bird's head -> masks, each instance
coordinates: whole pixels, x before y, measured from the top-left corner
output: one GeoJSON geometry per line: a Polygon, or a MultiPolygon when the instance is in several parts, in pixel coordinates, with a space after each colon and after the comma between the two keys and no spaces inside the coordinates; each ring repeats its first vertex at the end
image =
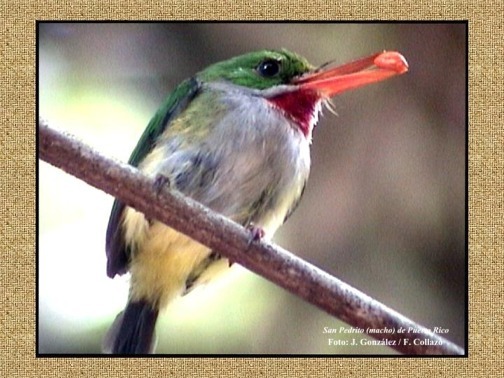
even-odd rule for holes
{"type": "Polygon", "coordinates": [[[306,59],[294,53],[284,50],[275,51],[269,50],[263,50],[242,55],[210,66],[197,75],[204,81],[225,81],[251,90],[265,98],[296,123],[305,136],[310,135],[317,120],[322,103],[334,96],[343,92],[387,79],[396,75],[407,72],[408,65],[404,57],[396,52],[382,52],[339,66],[325,64],[317,68],[308,63],[306,59]]]}

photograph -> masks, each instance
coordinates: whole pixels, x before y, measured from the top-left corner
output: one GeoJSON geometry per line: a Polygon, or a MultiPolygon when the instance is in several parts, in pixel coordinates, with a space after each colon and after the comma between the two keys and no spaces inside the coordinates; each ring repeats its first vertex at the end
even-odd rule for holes
{"type": "MultiPolygon", "coordinates": [[[[368,305],[383,305],[467,353],[468,321],[468,186],[467,182],[468,108],[468,23],[462,22],[74,22],[37,21],[37,119],[49,128],[76,139],[106,158],[126,164],[154,181],[156,190],[180,193],[247,229],[251,243],[272,243],[366,295],[368,305]]],[[[364,311],[342,319],[309,302],[309,295],[295,294],[226,257],[226,251],[215,250],[55,166],[37,156],[37,355],[282,356],[400,356],[408,345],[430,348],[431,339],[407,336],[418,333],[416,329],[362,327],[350,324],[344,319],[371,316],[364,311]]]]}

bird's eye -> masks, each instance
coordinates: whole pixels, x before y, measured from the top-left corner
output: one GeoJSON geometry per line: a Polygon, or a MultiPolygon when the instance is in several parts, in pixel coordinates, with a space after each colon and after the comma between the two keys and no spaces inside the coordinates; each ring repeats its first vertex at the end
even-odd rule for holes
{"type": "Polygon", "coordinates": [[[277,75],[280,71],[280,65],[281,65],[279,61],[271,59],[270,59],[262,61],[259,65],[258,64],[257,71],[261,76],[266,77],[273,77],[277,75]]]}

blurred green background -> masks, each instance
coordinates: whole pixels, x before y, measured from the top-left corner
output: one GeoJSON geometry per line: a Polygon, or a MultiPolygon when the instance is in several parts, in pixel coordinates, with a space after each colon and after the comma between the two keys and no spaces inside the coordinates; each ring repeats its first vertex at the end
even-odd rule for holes
{"type": "MultiPolygon", "coordinates": [[[[311,176],[300,207],[276,235],[273,241],[427,327],[442,327],[450,330],[445,336],[463,347],[466,323],[466,218],[465,214],[466,78],[466,24],[434,23],[296,23],[40,23],[39,27],[38,56],[39,114],[54,128],[69,132],[106,155],[126,161],[148,121],[162,101],[179,82],[212,63],[253,50],[286,48],[304,56],[316,66],[331,60],[342,63],[382,50],[398,50],[408,59],[409,74],[342,95],[333,100],[338,117],[326,111],[314,133],[311,176]]],[[[113,198],[41,161],[39,165],[39,208],[38,345],[40,353],[99,353],[103,335],[117,313],[124,307],[128,289],[128,276],[109,280],[105,273],[105,231],[113,198]]],[[[325,354],[394,353],[392,349],[373,347],[329,347],[328,338],[343,339],[348,336],[323,334],[324,327],[337,328],[345,324],[237,265],[229,274],[177,301],[162,314],[157,328],[159,353],[325,354]]]]}

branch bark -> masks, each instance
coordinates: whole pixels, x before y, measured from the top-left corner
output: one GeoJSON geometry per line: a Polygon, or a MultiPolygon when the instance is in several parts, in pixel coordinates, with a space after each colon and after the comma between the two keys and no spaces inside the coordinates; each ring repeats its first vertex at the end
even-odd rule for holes
{"type": "Polygon", "coordinates": [[[414,355],[463,355],[465,350],[425,328],[278,246],[261,241],[249,243],[250,235],[246,229],[174,190],[156,190],[154,181],[129,165],[113,161],[73,138],[48,127],[42,120],[38,122],[38,156],[47,162],[112,195],[151,218],[155,218],[215,250],[223,255],[260,275],[354,327],[402,353],[414,355]]]}

